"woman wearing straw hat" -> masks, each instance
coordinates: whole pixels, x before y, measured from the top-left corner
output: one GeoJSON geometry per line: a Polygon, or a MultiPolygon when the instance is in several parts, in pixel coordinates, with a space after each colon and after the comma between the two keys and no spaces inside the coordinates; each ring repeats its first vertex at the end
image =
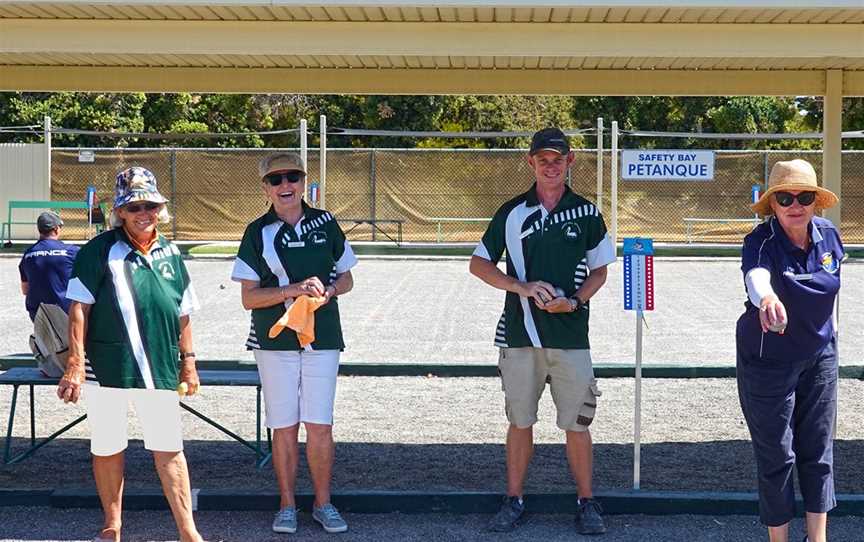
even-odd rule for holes
{"type": "Polygon", "coordinates": [[[199,306],[178,247],[157,233],[157,224],[169,220],[165,205],[167,201],[157,190],[155,175],[145,168],[131,167],[117,174],[114,206],[110,218],[112,229],[87,242],[77,255],[66,297],[72,301],[69,312],[69,354],[66,371],[56,392],[63,401],[76,403],[82,391],[86,402],[94,476],[104,515],[104,524],[94,541],[119,541],[121,537],[121,515],[129,402],[134,403],[146,447],[153,452],[155,465],[182,542],[201,542],[193,517],[190,483],[183,447],[178,392],[180,381],[190,395],[199,387],[189,314],[199,306]]]}
{"type": "Polygon", "coordinates": [[[786,542],[789,538],[789,523],[796,513],[792,472],[796,465],[806,512],[806,541],[825,542],[827,514],[836,504],[833,479],[833,438],[838,370],[833,312],[840,285],[840,264],[845,253],[837,229],[829,220],[816,216],[817,211],[834,206],[839,200],[834,193],[818,186],[814,167],[803,159],[775,163],[769,178],[769,188],[751,208],[766,220],[745,237],[742,253],[742,266],[748,298],[745,313],[738,319],[736,333],[738,390],[741,407],[750,431],[757,465],[760,518],[768,527],[770,542],[786,542]]]}

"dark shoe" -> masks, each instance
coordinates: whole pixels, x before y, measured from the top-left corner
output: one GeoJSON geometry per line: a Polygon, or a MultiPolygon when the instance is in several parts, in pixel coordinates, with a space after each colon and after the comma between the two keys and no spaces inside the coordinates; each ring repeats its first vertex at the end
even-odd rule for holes
{"type": "Polygon", "coordinates": [[[505,496],[499,510],[488,524],[488,530],[495,532],[509,532],[515,529],[520,523],[524,515],[525,509],[524,504],[518,497],[512,496],[505,496]]]}
{"type": "Polygon", "coordinates": [[[605,533],[606,529],[602,517],[603,510],[599,502],[592,498],[586,499],[579,499],[577,504],[576,523],[577,530],[580,534],[587,535],[597,535],[605,533]]]}

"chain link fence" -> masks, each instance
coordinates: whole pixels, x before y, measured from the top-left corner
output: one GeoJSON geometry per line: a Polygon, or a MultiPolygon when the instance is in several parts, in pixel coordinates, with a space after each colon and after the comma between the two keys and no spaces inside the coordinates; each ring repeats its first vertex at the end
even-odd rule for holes
{"type": "MultiPolygon", "coordinates": [[[[329,149],[327,155],[326,206],[340,219],[403,220],[403,238],[407,241],[475,242],[480,239],[488,220],[502,203],[529,188],[533,180],[524,150],[426,149],[329,149]]],[[[161,229],[165,234],[178,240],[239,240],[247,224],[268,209],[257,173],[258,159],[277,149],[94,149],[94,162],[78,162],[79,149],[52,149],[52,199],[81,200],[88,185],[95,185],[99,197],[110,204],[116,172],[133,165],[147,167],[157,176],[160,192],[170,199],[172,222],[161,229]]],[[[811,162],[821,176],[822,153],[818,151],[716,151],[715,180],[700,182],[662,181],[618,181],[618,236],[645,236],[660,242],[708,242],[739,243],[753,224],[725,220],[754,218],[749,208],[752,184],[763,185],[774,161],[802,158],[811,162]]],[[[864,152],[845,151],[842,165],[843,235],[846,243],[864,243],[864,152]]],[[[596,150],[577,150],[567,180],[575,192],[596,202],[596,150]]],[[[602,211],[609,225],[611,218],[611,151],[605,151],[602,211]]],[[[63,211],[69,238],[83,238],[87,233],[75,224],[86,224],[86,216],[63,211]]],[[[358,225],[348,237],[353,240],[382,240],[384,236],[366,223],[358,225]]],[[[319,158],[317,150],[309,149],[307,186],[319,181],[319,158]]],[[[396,225],[382,222],[378,227],[392,235],[396,225]]]]}

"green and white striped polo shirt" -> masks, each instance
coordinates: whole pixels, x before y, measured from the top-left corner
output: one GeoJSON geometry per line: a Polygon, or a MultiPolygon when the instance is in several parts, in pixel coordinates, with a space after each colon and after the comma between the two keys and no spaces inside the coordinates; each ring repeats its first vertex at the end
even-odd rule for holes
{"type": "Polygon", "coordinates": [[[121,227],[104,232],[84,245],[76,258],[66,297],[91,306],[85,341],[86,356],[100,385],[119,388],[175,389],[178,383],[180,319],[198,308],[198,302],[178,248],[160,234],[148,256],[133,249],[121,227]]]}
{"type": "MultiPolygon", "coordinates": [[[[592,270],[616,261],[615,249],[608,237],[603,219],[595,205],[575,194],[567,187],[558,205],[550,213],[541,204],[536,196],[536,183],[530,190],[507,202],[498,210],[474,252],[475,256],[497,263],[506,249],[506,274],[525,282],[542,280],[562,289],[568,298],[577,291],[592,270]]],[[[589,349],[588,333],[589,311],[588,303],[574,313],[552,314],[537,308],[532,301],[509,291],[506,295],[504,309],[496,330],[495,345],[501,347],[536,347],[566,349],[589,349]]]]}
{"type": "MultiPolygon", "coordinates": [[[[346,272],[356,265],[357,259],[333,215],[328,212],[310,207],[303,202],[303,215],[294,227],[280,220],[272,207],[266,214],[252,222],[246,229],[238,251],[231,277],[234,281],[247,280],[258,282],[260,287],[282,287],[316,276],[326,286],[332,284],[338,275],[346,272]]],[[[286,328],[274,340],[268,337],[269,328],[282,316],[294,299],[290,299],[283,303],[252,310],[252,324],[246,345],[248,349],[279,350],[297,351],[302,350],[295,331],[286,328]]],[[[334,297],[315,312],[315,340],[309,348],[315,350],[340,350],[344,348],[338,305],[338,299],[334,297]]]]}

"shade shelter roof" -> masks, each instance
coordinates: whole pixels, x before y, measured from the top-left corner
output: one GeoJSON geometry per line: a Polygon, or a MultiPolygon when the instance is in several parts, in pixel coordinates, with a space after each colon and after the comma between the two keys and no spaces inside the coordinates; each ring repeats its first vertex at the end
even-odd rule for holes
{"type": "Polygon", "coordinates": [[[828,70],[842,71],[842,95],[864,95],[864,2],[860,0],[768,0],[574,1],[479,0],[439,1],[343,0],[308,2],[292,0],[127,0],[115,3],[100,0],[32,1],[0,0],[0,90],[162,91],[418,94],[469,93],[585,94],[590,95],[824,95],[828,70]]]}

